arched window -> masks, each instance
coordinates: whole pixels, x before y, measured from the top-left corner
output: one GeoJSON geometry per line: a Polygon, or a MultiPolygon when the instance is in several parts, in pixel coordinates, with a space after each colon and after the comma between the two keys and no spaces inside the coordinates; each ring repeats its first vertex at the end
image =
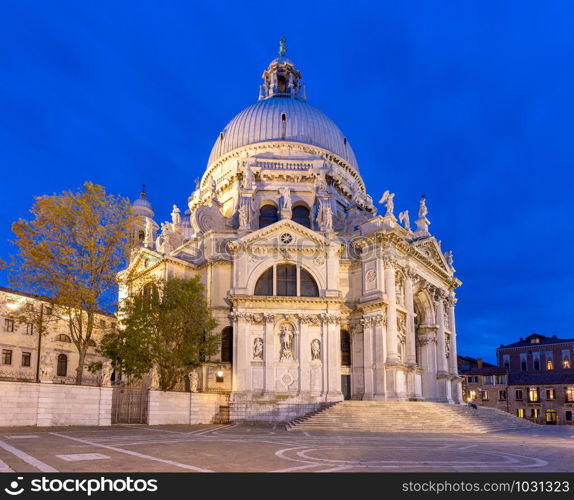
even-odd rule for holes
{"type": "Polygon", "coordinates": [[[308,208],[300,205],[293,208],[292,213],[292,220],[308,228],[311,228],[310,216],[310,212],[308,208]]]}
{"type": "Polygon", "coordinates": [[[274,295],[273,290],[273,268],[271,267],[261,275],[256,284],[255,291],[255,295],[264,296],[270,296],[274,295]]]}
{"type": "Polygon", "coordinates": [[[221,336],[221,362],[226,362],[233,363],[233,327],[227,327],[223,329],[221,336]]]}
{"type": "Polygon", "coordinates": [[[349,332],[345,330],[341,330],[340,334],[341,354],[341,366],[351,366],[351,341],[349,332]]]}
{"type": "Polygon", "coordinates": [[[141,294],[144,299],[146,304],[156,302],[159,300],[159,296],[157,288],[154,283],[148,283],[143,286],[141,290],[141,294]]]}
{"type": "Polygon", "coordinates": [[[143,230],[139,230],[138,235],[138,242],[140,243],[144,243],[145,239],[145,231],[143,230]]]}
{"type": "Polygon", "coordinates": [[[276,207],[272,205],[264,205],[260,210],[259,223],[259,227],[262,228],[266,227],[278,221],[279,220],[278,216],[278,212],[276,207]]]}
{"type": "Polygon", "coordinates": [[[296,265],[290,264],[280,264],[276,266],[275,275],[276,282],[274,288],[274,270],[272,266],[264,272],[258,280],[255,287],[254,294],[260,296],[270,296],[274,295],[281,296],[298,296],[297,290],[300,290],[299,296],[312,297],[319,297],[319,289],[317,284],[310,273],[303,269],[298,269],[296,265]]]}
{"type": "Polygon", "coordinates": [[[56,336],[56,341],[70,343],[72,342],[70,337],[68,335],[64,334],[60,334],[56,336]]]}
{"type": "Polygon", "coordinates": [[[66,355],[64,354],[60,354],[57,359],[57,376],[67,376],[67,371],[68,359],[66,355]]]}

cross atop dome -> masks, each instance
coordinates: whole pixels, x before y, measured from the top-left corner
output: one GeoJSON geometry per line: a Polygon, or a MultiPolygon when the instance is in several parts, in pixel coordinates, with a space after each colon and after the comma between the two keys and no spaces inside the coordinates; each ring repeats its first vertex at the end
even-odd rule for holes
{"type": "Polygon", "coordinates": [[[260,87],[259,100],[275,97],[293,98],[306,101],[305,90],[300,81],[302,77],[301,73],[297,70],[292,62],[284,56],[287,50],[286,45],[286,38],[282,36],[279,45],[278,57],[272,61],[262,75],[263,83],[260,87]]]}

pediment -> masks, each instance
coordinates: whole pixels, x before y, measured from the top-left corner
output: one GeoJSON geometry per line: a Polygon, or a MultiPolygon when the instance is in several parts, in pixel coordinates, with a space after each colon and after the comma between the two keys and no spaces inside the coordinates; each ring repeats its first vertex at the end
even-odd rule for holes
{"type": "Polygon", "coordinates": [[[416,241],[413,244],[417,251],[427,259],[449,274],[453,271],[448,264],[444,256],[438,243],[435,238],[431,236],[431,237],[416,241]]]}
{"type": "Polygon", "coordinates": [[[289,219],[283,219],[264,228],[248,233],[234,241],[229,245],[233,248],[260,246],[272,247],[281,246],[296,248],[325,248],[333,246],[340,247],[340,243],[327,238],[322,234],[307,228],[289,219]]]}
{"type": "Polygon", "coordinates": [[[163,260],[164,256],[157,252],[144,247],[140,247],[133,250],[135,254],[131,256],[130,263],[126,269],[121,272],[122,275],[126,277],[137,275],[154,266],[163,260]]]}

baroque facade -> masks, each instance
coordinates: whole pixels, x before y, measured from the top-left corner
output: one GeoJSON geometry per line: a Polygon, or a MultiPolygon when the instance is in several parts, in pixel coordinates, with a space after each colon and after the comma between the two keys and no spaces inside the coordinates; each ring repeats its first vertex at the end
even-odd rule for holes
{"type": "Polygon", "coordinates": [[[170,220],[158,225],[146,193],[133,203],[140,220],[132,236],[142,244],[133,252],[128,268],[121,273],[120,297],[138,292],[149,278],[201,276],[210,305],[223,336],[221,357],[208,362],[199,391],[230,390],[232,418],[248,418],[272,411],[277,403],[300,407],[348,398],[370,400],[417,400],[460,402],[462,398],[456,360],[455,290],[461,283],[455,276],[451,252],[443,252],[439,241],[430,233],[425,196],[421,197],[414,229],[407,210],[395,216],[394,193],[385,192],[380,202],[385,206],[381,216],[367,192],[349,140],[325,114],[308,104],[300,72],[285,55],[284,47],[263,74],[258,101],[235,116],[218,135],[202,179],[197,181],[184,214],[174,205],[170,220]]]}

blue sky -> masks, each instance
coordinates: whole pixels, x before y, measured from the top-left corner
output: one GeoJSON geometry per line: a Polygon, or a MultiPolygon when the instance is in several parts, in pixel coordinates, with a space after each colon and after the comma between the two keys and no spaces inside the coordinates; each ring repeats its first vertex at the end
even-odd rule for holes
{"type": "Polygon", "coordinates": [[[0,213],[0,258],[12,254],[10,222],[26,215],[35,195],[76,188],[86,180],[104,184],[109,191],[134,198],[145,182],[159,221],[168,219],[173,202],[183,207],[197,177],[202,175],[216,135],[237,112],[257,99],[260,74],[276,53],[280,36],[288,37],[288,55],[302,71],[309,102],[330,115],[351,141],[370,195],[377,199],[386,188],[396,192],[395,208],[416,213],[419,195],[427,194],[431,229],[446,249],[453,249],[458,276],[464,283],[458,292],[459,353],[494,360],[494,348],[534,332],[572,338],[573,287],[571,218],[574,96],[574,6],[571,2],[497,1],[360,2],[275,2],[107,1],[5,1],[0,19],[0,163],[3,191],[0,213]]]}

